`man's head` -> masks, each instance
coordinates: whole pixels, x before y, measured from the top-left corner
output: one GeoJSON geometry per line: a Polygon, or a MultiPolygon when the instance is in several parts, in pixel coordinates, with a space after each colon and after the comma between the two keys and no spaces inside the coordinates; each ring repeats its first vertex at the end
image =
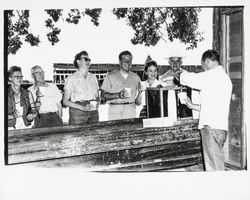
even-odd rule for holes
{"type": "Polygon", "coordinates": [[[169,57],[169,64],[172,70],[175,71],[179,70],[182,64],[182,57],[176,57],[172,56],[174,57],[169,57]]]}
{"type": "Polygon", "coordinates": [[[133,57],[131,53],[132,52],[126,51],[124,51],[120,53],[119,56],[119,60],[120,66],[123,71],[129,72],[130,68],[131,70],[132,65],[132,61],[133,57]]]}
{"type": "Polygon", "coordinates": [[[169,61],[168,61],[170,66],[173,71],[175,71],[179,70],[182,64],[182,60],[184,57],[180,50],[174,49],[170,51],[169,57],[167,57],[169,61]]]}
{"type": "Polygon", "coordinates": [[[89,67],[91,59],[90,60],[88,53],[86,51],[82,51],[78,53],[75,55],[74,63],[73,63],[75,67],[75,68],[79,69],[80,65],[81,66],[89,67]]]}
{"type": "Polygon", "coordinates": [[[31,68],[31,72],[32,78],[33,78],[35,83],[44,83],[45,81],[45,77],[44,72],[41,66],[37,65],[36,65],[31,68]]]}
{"type": "Polygon", "coordinates": [[[212,50],[208,50],[206,51],[202,54],[201,63],[202,67],[204,70],[208,70],[214,68],[216,66],[220,65],[220,57],[218,53],[216,52],[218,51],[212,50]]]}
{"type": "Polygon", "coordinates": [[[8,72],[8,75],[9,81],[13,83],[15,85],[21,85],[23,77],[22,74],[21,68],[17,66],[14,66],[10,67],[10,68],[8,72]]]}

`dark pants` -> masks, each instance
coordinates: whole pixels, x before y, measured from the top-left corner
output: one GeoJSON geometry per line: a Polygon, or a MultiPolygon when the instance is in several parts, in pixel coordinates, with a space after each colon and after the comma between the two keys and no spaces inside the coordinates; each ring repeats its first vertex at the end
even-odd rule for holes
{"type": "Polygon", "coordinates": [[[40,114],[40,116],[37,116],[34,121],[34,125],[33,128],[39,128],[48,127],[61,126],[63,124],[62,120],[56,112],[51,112],[53,113],[48,113],[40,114]]]}
{"type": "Polygon", "coordinates": [[[89,123],[98,122],[99,120],[99,116],[98,111],[82,111],[78,109],[73,108],[69,108],[69,123],[70,125],[79,124],[85,124],[89,123]]]}

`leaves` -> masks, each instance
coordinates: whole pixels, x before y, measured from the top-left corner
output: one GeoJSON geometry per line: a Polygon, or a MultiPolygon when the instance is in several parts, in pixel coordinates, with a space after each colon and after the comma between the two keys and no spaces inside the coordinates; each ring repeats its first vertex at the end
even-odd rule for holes
{"type": "Polygon", "coordinates": [[[22,40],[23,40],[31,44],[31,46],[37,46],[40,42],[39,36],[35,36],[31,33],[29,31],[29,25],[30,27],[29,20],[29,12],[28,10],[24,10],[18,11],[20,10],[12,11],[14,10],[9,10],[5,12],[7,12],[8,22],[8,54],[16,54],[17,51],[21,48],[23,44],[22,40]]]}
{"type": "MultiPolygon", "coordinates": [[[[151,8],[117,8],[112,10],[113,14],[117,17],[118,20],[125,19],[127,23],[134,31],[134,37],[130,40],[134,45],[143,44],[146,46],[155,46],[161,39],[166,42],[178,39],[187,46],[187,49],[192,49],[197,47],[198,43],[203,40],[202,33],[198,31],[198,25],[199,21],[198,19],[201,9],[197,8],[170,8],[155,7],[151,8]]],[[[14,54],[23,46],[23,41],[27,42],[32,46],[38,46],[40,42],[39,36],[33,35],[29,30],[30,25],[29,22],[29,10],[8,10],[8,21],[8,53],[14,54]]],[[[48,40],[53,46],[60,41],[59,36],[61,32],[58,23],[65,20],[66,22],[77,25],[83,16],[89,16],[92,22],[95,26],[99,26],[99,20],[102,9],[98,8],[94,9],[86,9],[83,11],[76,9],[72,9],[66,13],[66,17],[63,9],[50,9],[44,11],[48,14],[48,18],[45,21],[45,26],[49,31],[47,35],[48,40]]]]}
{"type": "Polygon", "coordinates": [[[167,42],[166,37],[167,37],[169,41],[173,41],[174,39],[178,39],[182,42],[188,45],[186,49],[192,49],[197,47],[197,43],[203,40],[202,34],[198,30],[198,14],[201,10],[198,8],[118,8],[113,10],[113,12],[117,17],[119,19],[125,18],[129,26],[135,31],[134,36],[130,41],[134,44],[143,44],[146,46],[154,46],[162,39],[167,42]]]}
{"type": "Polygon", "coordinates": [[[92,21],[94,25],[97,26],[99,25],[99,19],[102,9],[86,9],[85,12],[85,14],[91,17],[91,23],[92,21]]]}

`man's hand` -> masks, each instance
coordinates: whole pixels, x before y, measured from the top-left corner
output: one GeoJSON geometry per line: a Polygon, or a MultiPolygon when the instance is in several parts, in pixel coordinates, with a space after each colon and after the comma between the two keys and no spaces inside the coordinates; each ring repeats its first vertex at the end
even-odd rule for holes
{"type": "Polygon", "coordinates": [[[124,88],[124,89],[120,91],[119,96],[120,99],[124,99],[129,98],[130,95],[128,91],[124,88]]]}
{"type": "Polygon", "coordinates": [[[44,95],[41,90],[39,86],[38,89],[36,91],[36,96],[39,97],[43,97],[44,95]]]}
{"type": "Polygon", "coordinates": [[[177,70],[174,72],[174,76],[179,82],[180,79],[180,75],[183,71],[181,68],[177,70]]]}
{"type": "Polygon", "coordinates": [[[37,113],[31,114],[33,113],[29,114],[26,116],[26,118],[28,121],[32,121],[35,117],[36,119],[37,113]]]}

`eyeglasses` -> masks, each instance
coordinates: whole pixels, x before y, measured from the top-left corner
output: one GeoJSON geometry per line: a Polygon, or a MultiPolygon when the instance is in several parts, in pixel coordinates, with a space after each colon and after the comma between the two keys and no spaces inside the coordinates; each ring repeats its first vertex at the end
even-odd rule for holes
{"type": "Polygon", "coordinates": [[[46,72],[42,71],[38,71],[36,72],[32,73],[34,74],[44,74],[46,72]]]}
{"type": "Polygon", "coordinates": [[[121,61],[125,63],[132,63],[132,59],[126,59],[122,58],[121,61]]]}
{"type": "Polygon", "coordinates": [[[23,79],[23,76],[11,76],[17,79],[23,79]]]}
{"type": "Polygon", "coordinates": [[[84,59],[86,63],[87,61],[90,62],[91,60],[91,59],[87,57],[83,57],[79,59],[84,59]]]}

